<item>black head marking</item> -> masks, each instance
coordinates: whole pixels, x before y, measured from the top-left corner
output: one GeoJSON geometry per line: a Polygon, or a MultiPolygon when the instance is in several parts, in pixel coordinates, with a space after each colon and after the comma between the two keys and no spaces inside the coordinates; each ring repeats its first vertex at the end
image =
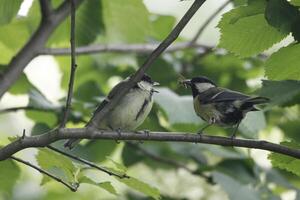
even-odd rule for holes
{"type": "Polygon", "coordinates": [[[141,79],[141,81],[144,81],[149,83],[154,84],[154,82],[149,75],[146,74],[145,73],[141,79]]]}
{"type": "Polygon", "coordinates": [[[199,77],[195,77],[190,80],[190,86],[192,90],[193,97],[195,97],[199,94],[199,90],[197,89],[196,84],[203,83],[208,83],[214,85],[212,86],[216,86],[216,84],[211,80],[204,76],[197,76],[199,77]]]}
{"type": "Polygon", "coordinates": [[[191,79],[191,84],[194,85],[197,83],[209,83],[215,86],[217,85],[213,82],[213,81],[208,78],[204,76],[197,76],[199,77],[195,77],[191,79]]]}

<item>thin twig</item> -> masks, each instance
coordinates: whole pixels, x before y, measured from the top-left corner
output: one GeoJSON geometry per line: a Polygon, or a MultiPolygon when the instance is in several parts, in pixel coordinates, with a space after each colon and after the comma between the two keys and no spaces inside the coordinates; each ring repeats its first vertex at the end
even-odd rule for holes
{"type": "MultiPolygon", "coordinates": [[[[94,44],[85,46],[77,47],[76,50],[76,54],[78,55],[82,55],[108,52],[109,53],[132,53],[145,54],[150,53],[158,47],[159,43],[146,43],[144,44],[94,44]]],[[[179,42],[173,44],[164,51],[167,52],[172,52],[184,50],[189,49],[200,49],[207,50],[205,49],[210,49],[214,48],[211,46],[200,44],[192,44],[189,42],[179,42]]],[[[39,51],[40,56],[41,55],[52,55],[61,56],[65,55],[70,54],[71,51],[70,48],[45,48],[39,51]]]]}
{"type": "Polygon", "coordinates": [[[71,30],[70,34],[71,54],[71,68],[69,84],[68,88],[68,92],[65,110],[61,124],[60,128],[64,128],[67,122],[68,118],[71,108],[71,104],[73,93],[73,89],[75,77],[76,67],[77,67],[76,63],[75,44],[75,20],[76,10],[75,1],[73,0],[71,0],[71,30]]]}
{"type": "Polygon", "coordinates": [[[78,185],[75,185],[73,186],[69,184],[60,178],[48,172],[47,171],[40,168],[28,162],[16,157],[12,156],[10,158],[14,160],[30,167],[38,171],[43,174],[44,174],[53,179],[56,180],[56,181],[61,183],[70,189],[71,191],[76,192],[78,187],[78,185]]]}
{"type": "Polygon", "coordinates": [[[9,112],[15,112],[21,110],[29,110],[42,111],[46,112],[53,111],[55,111],[51,109],[39,108],[31,106],[21,106],[17,107],[7,108],[0,110],[0,114],[1,114],[9,112]]]}
{"type": "Polygon", "coordinates": [[[50,145],[49,145],[46,147],[58,153],[73,159],[83,163],[89,166],[99,170],[106,173],[111,176],[115,176],[119,178],[128,178],[130,177],[125,174],[118,174],[111,171],[110,171],[104,167],[99,166],[91,162],[81,158],[75,156],[60,150],[50,145]]]}
{"type": "Polygon", "coordinates": [[[201,36],[203,32],[211,22],[217,15],[218,14],[230,3],[232,2],[229,0],[227,1],[223,4],[214,12],[213,12],[203,24],[197,32],[193,38],[190,42],[191,44],[195,44],[200,36],[201,36]]]}
{"type": "Polygon", "coordinates": [[[177,168],[181,168],[189,172],[189,173],[198,175],[204,178],[210,183],[211,183],[211,181],[212,177],[204,174],[202,173],[198,173],[197,170],[193,170],[189,168],[185,165],[181,163],[171,159],[156,155],[149,151],[139,145],[132,142],[127,142],[126,145],[127,143],[129,147],[136,149],[149,158],[158,162],[166,164],[177,168]]]}
{"type": "Polygon", "coordinates": [[[206,0],[195,0],[193,4],[170,33],[160,44],[149,56],[145,61],[141,67],[137,70],[135,74],[131,76],[130,80],[128,82],[120,92],[114,96],[114,98],[110,101],[108,103],[102,110],[94,115],[88,124],[88,126],[92,126],[97,127],[97,124],[99,124],[105,116],[118,102],[129,90],[131,88],[140,80],[146,71],[163,52],[165,50],[176,40],[181,32],[190,20],[205,1],[206,0]]]}
{"type": "Polygon", "coordinates": [[[196,134],[192,133],[180,132],[151,132],[143,134],[138,134],[135,132],[122,132],[121,134],[114,131],[102,130],[98,130],[91,127],[85,128],[76,128],[72,129],[68,128],[62,129],[57,129],[53,130],[41,135],[35,136],[28,136],[21,140],[16,140],[5,146],[0,149],[0,161],[8,158],[18,151],[28,148],[33,147],[45,147],[54,142],[59,140],[66,139],[95,139],[110,140],[114,141],[118,140],[131,141],[149,141],[172,142],[177,142],[200,143],[234,147],[242,147],[265,150],[289,156],[300,159],[300,149],[295,149],[282,145],[277,144],[262,140],[256,140],[233,138],[217,136],[201,135],[196,134]]]}

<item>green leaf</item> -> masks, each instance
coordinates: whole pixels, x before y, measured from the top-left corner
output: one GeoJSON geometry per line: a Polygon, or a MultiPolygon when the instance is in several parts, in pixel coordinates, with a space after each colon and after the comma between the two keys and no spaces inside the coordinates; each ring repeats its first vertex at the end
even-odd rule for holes
{"type": "MultiPolygon", "coordinates": [[[[153,16],[155,17],[153,21],[151,23],[152,27],[151,36],[155,38],[156,40],[160,41],[164,39],[170,32],[175,24],[176,20],[177,19],[173,16],[164,15],[160,15],[158,16],[153,16]]],[[[151,67],[150,69],[152,69],[151,67]]]]}
{"type": "Polygon", "coordinates": [[[114,195],[118,195],[118,194],[115,189],[112,185],[111,182],[102,182],[98,183],[89,178],[85,176],[79,179],[79,183],[84,183],[94,185],[99,187],[114,195]]]}
{"type": "Polygon", "coordinates": [[[298,9],[290,4],[285,0],[270,0],[272,1],[268,1],[265,12],[265,16],[267,21],[269,24],[283,32],[288,33],[291,31],[291,27],[294,22],[300,17],[298,9]]]}
{"type": "Polygon", "coordinates": [[[300,0],[290,0],[289,3],[295,6],[300,6],[300,0]]]}
{"type": "Polygon", "coordinates": [[[129,43],[140,42],[144,42],[147,36],[151,29],[149,18],[149,14],[143,2],[139,0],[102,0],[103,10],[103,18],[105,26],[106,31],[106,35],[108,39],[108,41],[113,42],[125,42],[129,43]]]}
{"type": "Polygon", "coordinates": [[[39,123],[44,123],[48,125],[50,127],[54,127],[57,123],[58,120],[56,115],[57,114],[48,112],[40,111],[29,110],[25,112],[26,116],[34,121],[34,122],[39,123]]]}
{"type": "Polygon", "coordinates": [[[91,102],[95,100],[95,97],[103,96],[104,95],[102,91],[100,89],[97,83],[98,82],[92,81],[94,80],[90,80],[85,82],[79,86],[78,87],[74,93],[74,98],[78,100],[80,100],[84,102],[91,102]]]}
{"type": "Polygon", "coordinates": [[[22,2],[22,0],[1,0],[0,7],[0,25],[3,25],[8,23],[15,17],[16,17],[18,11],[22,2]]]}
{"type": "Polygon", "coordinates": [[[138,191],[142,193],[155,199],[160,199],[160,193],[158,189],[149,185],[148,184],[137,179],[132,177],[128,178],[122,178],[124,179],[117,178],[117,180],[123,183],[129,187],[138,191]]]}
{"type": "Polygon", "coordinates": [[[300,44],[291,44],[290,46],[284,47],[280,49],[276,52],[272,54],[265,64],[265,73],[268,78],[274,80],[294,79],[299,80],[300,78],[300,63],[299,56],[300,48],[300,44]]]}
{"type": "Polygon", "coordinates": [[[9,90],[10,93],[13,94],[26,94],[33,88],[35,87],[30,83],[30,82],[27,77],[26,74],[22,73],[20,77],[12,86],[9,90]]]}
{"type": "Polygon", "coordinates": [[[29,93],[29,102],[28,106],[31,106],[37,108],[48,110],[54,110],[58,109],[58,107],[54,105],[53,104],[53,103],[48,100],[41,92],[35,89],[36,90],[31,90],[29,93]]]}
{"type": "Polygon", "coordinates": [[[242,133],[242,134],[248,138],[258,138],[258,134],[260,130],[264,129],[266,126],[266,121],[264,113],[261,111],[257,111],[255,112],[251,112],[247,113],[246,117],[242,120],[242,122],[239,127],[239,129],[242,133]]]}
{"type": "Polygon", "coordinates": [[[224,14],[218,26],[221,32],[221,36],[219,46],[228,50],[233,53],[242,57],[245,57],[257,54],[269,48],[274,44],[279,42],[287,36],[287,34],[278,31],[274,28],[268,24],[264,17],[265,1],[258,0],[260,1],[255,1],[247,6],[242,6],[224,14]]]}
{"type": "MultiPolygon", "coordinates": [[[[76,45],[84,45],[92,43],[98,35],[102,33],[104,29],[103,25],[102,16],[102,2],[98,0],[89,0],[83,2],[77,10],[76,13],[76,28],[75,32],[76,36],[76,45]]],[[[64,46],[69,44],[70,32],[70,18],[68,17],[64,22],[60,24],[58,28],[53,33],[48,41],[47,45],[54,46],[64,46]]]]}
{"type": "Polygon", "coordinates": [[[222,188],[226,191],[228,195],[230,200],[241,200],[239,199],[248,200],[255,200],[260,199],[260,195],[259,194],[252,186],[248,185],[244,185],[227,175],[219,172],[214,172],[213,174],[213,178],[215,182],[222,186],[222,188]]]}
{"type": "Polygon", "coordinates": [[[126,173],[127,169],[126,166],[122,165],[124,164],[119,163],[108,157],[106,158],[111,161],[113,164],[115,169],[116,167],[116,170],[122,172],[122,173],[126,173]]]}
{"type": "Polygon", "coordinates": [[[39,135],[47,132],[48,131],[52,130],[51,129],[47,124],[43,123],[36,123],[33,127],[31,131],[31,135],[39,135]]]}
{"type": "Polygon", "coordinates": [[[198,117],[196,115],[193,108],[193,101],[191,96],[179,96],[168,88],[159,88],[159,93],[155,95],[154,96],[155,101],[166,113],[170,124],[182,123],[195,124],[201,124],[201,119],[198,117]]]}
{"type": "Polygon", "coordinates": [[[285,136],[286,136],[292,139],[297,142],[300,142],[300,136],[299,132],[300,126],[300,120],[298,119],[294,120],[293,120],[285,122],[280,123],[279,126],[283,131],[285,136]]]}
{"type": "MultiPolygon", "coordinates": [[[[276,153],[271,153],[270,155],[269,153],[268,159],[271,160],[272,165],[275,167],[286,170],[300,176],[300,160],[289,156],[276,153]]],[[[281,145],[289,147],[293,149],[300,149],[300,147],[298,143],[294,142],[280,142],[281,145]]]]}
{"type": "Polygon", "coordinates": [[[298,102],[296,101],[297,102],[294,101],[296,96],[300,95],[300,81],[289,80],[283,81],[275,81],[263,80],[263,85],[259,93],[262,96],[270,98],[270,106],[275,105],[284,106],[293,104],[298,102]]]}
{"type": "Polygon", "coordinates": [[[71,183],[73,183],[75,179],[74,180],[74,175],[76,171],[76,168],[70,160],[63,156],[55,153],[47,149],[39,149],[39,151],[36,157],[38,163],[41,168],[51,172],[62,178],[62,179],[71,183]]]}
{"type": "Polygon", "coordinates": [[[0,161],[0,190],[1,192],[10,193],[15,185],[16,185],[16,182],[20,176],[20,170],[18,166],[11,160],[3,160],[5,161],[0,161]]]}

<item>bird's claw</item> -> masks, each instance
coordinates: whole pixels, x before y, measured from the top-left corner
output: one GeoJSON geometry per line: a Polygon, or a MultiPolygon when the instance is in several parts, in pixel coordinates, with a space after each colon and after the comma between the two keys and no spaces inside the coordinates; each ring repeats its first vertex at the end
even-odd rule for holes
{"type": "MultiPolygon", "coordinates": [[[[116,131],[118,135],[119,139],[121,136],[121,129],[119,128],[117,129],[116,130],[116,131]]],[[[117,138],[115,141],[118,145],[120,142],[117,138]]]]}

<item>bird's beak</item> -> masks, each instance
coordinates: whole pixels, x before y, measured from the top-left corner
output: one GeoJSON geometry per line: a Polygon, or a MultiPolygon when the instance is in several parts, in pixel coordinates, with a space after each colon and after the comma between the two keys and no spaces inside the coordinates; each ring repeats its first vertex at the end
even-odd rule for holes
{"type": "Polygon", "coordinates": [[[187,80],[181,80],[180,83],[181,84],[185,86],[186,87],[191,85],[191,80],[189,79],[185,79],[187,80]]]}
{"type": "Polygon", "coordinates": [[[157,82],[155,82],[154,81],[153,86],[159,86],[161,84],[157,82]]]}
{"type": "Polygon", "coordinates": [[[151,90],[152,93],[159,93],[159,91],[153,88],[151,90]]]}

